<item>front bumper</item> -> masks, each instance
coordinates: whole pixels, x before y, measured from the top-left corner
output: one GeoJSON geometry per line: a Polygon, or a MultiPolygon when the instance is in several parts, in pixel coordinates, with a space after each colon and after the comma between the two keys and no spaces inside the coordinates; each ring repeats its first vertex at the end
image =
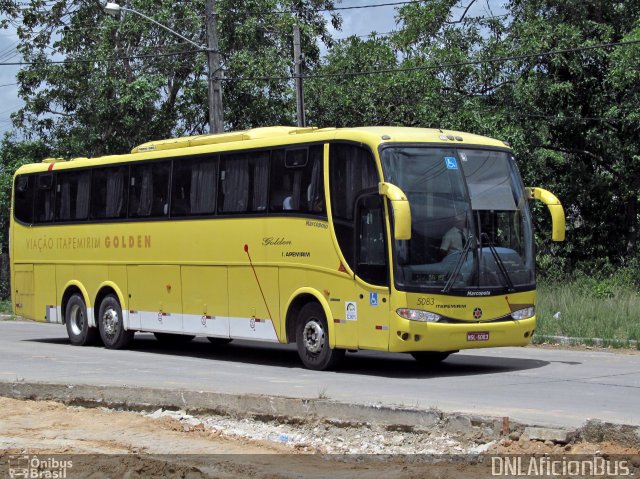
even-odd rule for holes
{"type": "Polygon", "coordinates": [[[530,343],[536,327],[536,316],[522,320],[510,320],[494,322],[445,323],[424,323],[406,320],[397,316],[390,327],[390,335],[389,352],[440,351],[452,351],[468,349],[509,346],[524,346],[530,343]]]}

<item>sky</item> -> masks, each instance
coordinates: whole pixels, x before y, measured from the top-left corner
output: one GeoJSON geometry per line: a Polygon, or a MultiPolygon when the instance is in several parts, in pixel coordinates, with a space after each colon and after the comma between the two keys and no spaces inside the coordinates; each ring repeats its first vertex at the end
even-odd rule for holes
{"type": "MultiPolygon", "coordinates": [[[[347,10],[339,11],[344,21],[341,28],[338,32],[329,27],[329,30],[335,38],[343,38],[353,35],[364,36],[372,32],[385,33],[398,29],[395,19],[397,6],[380,6],[382,7],[347,10]]],[[[19,66],[6,66],[0,65],[0,135],[11,129],[10,114],[22,106],[22,101],[18,98],[15,74],[19,71],[19,66]]],[[[0,63],[17,62],[20,58],[15,50],[17,39],[15,30],[0,30],[0,63]]],[[[507,0],[476,0],[469,11],[468,16],[495,15],[504,13],[503,3],[507,0]]],[[[401,0],[338,0],[335,7],[347,7],[393,3],[401,0]]],[[[463,1],[465,6],[473,0],[463,1]]]]}

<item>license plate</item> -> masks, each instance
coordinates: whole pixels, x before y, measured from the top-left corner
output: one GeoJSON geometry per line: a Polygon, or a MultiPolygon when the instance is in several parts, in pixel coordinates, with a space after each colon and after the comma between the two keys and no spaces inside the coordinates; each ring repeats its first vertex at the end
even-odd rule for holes
{"type": "Polygon", "coordinates": [[[489,339],[489,332],[468,332],[467,335],[467,341],[488,341],[489,339]]]}

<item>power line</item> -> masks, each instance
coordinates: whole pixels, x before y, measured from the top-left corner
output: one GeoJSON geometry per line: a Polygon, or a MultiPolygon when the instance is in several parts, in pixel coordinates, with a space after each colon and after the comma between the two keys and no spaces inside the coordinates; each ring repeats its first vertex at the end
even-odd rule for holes
{"type": "MultiPolygon", "coordinates": [[[[338,41],[347,40],[353,38],[369,38],[390,36],[396,34],[403,32],[400,30],[393,30],[386,32],[372,32],[368,34],[356,35],[351,35],[344,37],[337,38],[333,38],[333,40],[338,41]]],[[[504,14],[505,15],[486,16],[470,17],[463,20],[464,21],[483,20],[487,20],[506,17],[510,15],[504,14]]],[[[455,21],[448,21],[443,23],[448,25],[457,24],[461,23],[460,19],[455,21]]]]}
{"type": "MultiPolygon", "coordinates": [[[[303,75],[303,79],[313,79],[362,76],[368,75],[389,74],[433,70],[456,67],[497,63],[516,60],[523,60],[571,53],[639,44],[640,40],[632,40],[623,42],[614,42],[535,53],[492,58],[483,60],[472,60],[461,62],[422,66],[373,70],[355,72],[323,73],[307,75],[303,75]]],[[[47,61],[51,64],[86,63],[112,62],[122,60],[165,57],[197,53],[203,50],[189,50],[179,52],[118,57],[103,59],[47,61]]],[[[295,77],[287,74],[287,76],[260,76],[252,77],[222,78],[221,81],[252,81],[291,80],[295,77]]],[[[0,66],[27,66],[45,62],[10,62],[11,63],[0,63],[0,66]]]]}
{"type": "MultiPolygon", "coordinates": [[[[504,57],[496,57],[484,60],[471,60],[462,62],[446,63],[434,65],[400,68],[393,68],[355,72],[328,73],[320,74],[303,75],[303,79],[311,79],[360,76],[394,73],[435,70],[454,67],[497,63],[516,60],[523,60],[542,57],[599,49],[609,48],[639,44],[640,40],[631,40],[629,41],[608,43],[550,51],[504,57]]],[[[271,80],[290,80],[294,78],[293,76],[264,76],[260,77],[223,78],[224,81],[271,80]]]]}
{"type": "Polygon", "coordinates": [[[372,8],[403,5],[414,4],[418,4],[423,3],[419,0],[409,0],[407,1],[392,2],[377,4],[373,4],[353,6],[318,9],[309,9],[307,8],[299,10],[286,10],[264,11],[244,11],[250,15],[275,15],[286,14],[309,13],[332,12],[336,11],[351,10],[372,8]]]}
{"type": "Polygon", "coordinates": [[[204,48],[200,50],[190,50],[168,53],[162,53],[138,55],[106,58],[102,59],[98,58],[92,59],[57,60],[30,62],[16,62],[0,63],[0,66],[27,66],[43,64],[62,64],[85,63],[94,63],[113,62],[123,60],[127,60],[147,58],[154,58],[175,56],[182,55],[205,52],[204,48]]]}

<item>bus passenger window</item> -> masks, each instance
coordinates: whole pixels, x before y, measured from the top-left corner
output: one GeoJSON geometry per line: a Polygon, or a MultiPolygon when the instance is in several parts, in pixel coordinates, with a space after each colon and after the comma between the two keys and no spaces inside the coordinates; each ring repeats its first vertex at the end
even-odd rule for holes
{"type": "Polygon", "coordinates": [[[56,198],[56,220],[60,221],[83,220],[88,218],[90,199],[90,187],[91,175],[90,171],[83,171],[79,172],[60,172],[57,177],[56,198]]]}
{"type": "Polygon", "coordinates": [[[174,160],[171,205],[171,216],[179,216],[213,214],[215,210],[215,205],[217,186],[217,157],[186,159],[174,160]]]}
{"type": "Polygon", "coordinates": [[[219,212],[224,213],[238,213],[267,212],[267,192],[269,175],[269,151],[259,151],[248,153],[226,155],[221,158],[220,175],[220,187],[219,212]]]}
{"type": "Polygon", "coordinates": [[[131,171],[129,195],[129,217],[162,217],[168,215],[168,193],[170,166],[170,162],[164,162],[145,164],[139,164],[131,167],[131,171]]]}
{"type": "Polygon", "coordinates": [[[91,190],[91,219],[111,219],[124,218],[126,215],[126,201],[127,197],[125,188],[128,178],[129,166],[121,166],[117,167],[99,168],[93,171],[91,190]]]}
{"type": "Polygon", "coordinates": [[[306,194],[307,210],[311,213],[325,213],[324,189],[323,166],[323,145],[318,145],[310,148],[309,153],[309,162],[307,168],[308,173],[306,194]]]}
{"type": "Polygon", "coordinates": [[[270,212],[282,212],[286,211],[317,214],[325,212],[324,191],[322,169],[323,145],[314,145],[309,147],[286,150],[275,150],[272,155],[270,190],[270,212]]]}
{"type": "Polygon", "coordinates": [[[53,174],[49,173],[48,174],[38,175],[35,202],[35,223],[43,223],[52,222],[54,218],[54,210],[55,190],[53,186],[54,182],[54,178],[53,174]]]}
{"type": "Polygon", "coordinates": [[[33,201],[35,186],[35,176],[31,176],[21,175],[16,178],[14,190],[14,215],[17,220],[24,223],[29,224],[33,222],[33,201]]]}

